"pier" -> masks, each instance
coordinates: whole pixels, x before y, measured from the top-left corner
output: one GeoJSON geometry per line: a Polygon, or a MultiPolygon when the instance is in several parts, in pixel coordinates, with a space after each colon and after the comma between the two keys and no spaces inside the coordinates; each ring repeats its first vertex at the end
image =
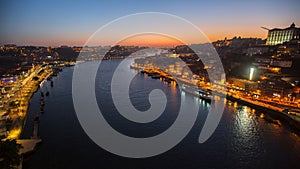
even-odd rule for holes
{"type": "Polygon", "coordinates": [[[18,143],[22,145],[22,148],[21,148],[19,153],[25,155],[23,154],[27,154],[30,153],[34,151],[37,145],[38,144],[42,142],[43,141],[39,138],[38,134],[39,124],[39,114],[37,113],[35,118],[34,120],[34,124],[33,133],[31,139],[18,139],[17,142],[18,143]]]}
{"type": "Polygon", "coordinates": [[[18,138],[17,143],[22,145],[22,148],[21,148],[19,153],[22,154],[27,154],[32,152],[35,151],[37,144],[41,143],[43,141],[40,139],[19,139],[18,138]]]}

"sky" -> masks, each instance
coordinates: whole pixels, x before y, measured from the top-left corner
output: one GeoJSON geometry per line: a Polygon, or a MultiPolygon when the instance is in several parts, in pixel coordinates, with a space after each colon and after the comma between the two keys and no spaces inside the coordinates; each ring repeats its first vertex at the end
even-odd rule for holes
{"type": "MultiPolygon", "coordinates": [[[[195,25],[208,37],[210,41],[238,36],[245,37],[253,37],[266,38],[267,34],[266,30],[259,28],[262,26],[269,28],[283,28],[288,27],[293,21],[298,28],[300,25],[300,1],[296,0],[247,0],[249,1],[237,0],[228,1],[222,0],[194,0],[187,1],[171,0],[173,1],[159,0],[120,1],[111,0],[107,1],[95,0],[90,1],[78,0],[39,0],[0,0],[0,45],[11,43],[19,45],[61,46],[59,45],[79,46],[84,45],[91,35],[101,27],[110,22],[118,18],[131,14],[145,12],[160,12],[167,13],[181,17],[189,21],[195,25]]],[[[160,43],[163,43],[163,38],[155,39],[153,35],[148,41],[160,43]]],[[[136,37],[129,40],[122,41],[134,44],[136,37]]],[[[147,34],[144,39],[143,43],[147,43],[145,39],[151,37],[147,34]]],[[[164,29],[168,30],[175,29],[165,26],[164,29]]],[[[99,45],[109,45],[106,41],[99,45]]],[[[114,37],[114,33],[111,33],[110,37],[114,37]]],[[[188,30],[179,30],[184,33],[188,30]]],[[[170,39],[165,42],[171,43],[170,39]]],[[[190,42],[197,43],[195,40],[190,42]]]]}

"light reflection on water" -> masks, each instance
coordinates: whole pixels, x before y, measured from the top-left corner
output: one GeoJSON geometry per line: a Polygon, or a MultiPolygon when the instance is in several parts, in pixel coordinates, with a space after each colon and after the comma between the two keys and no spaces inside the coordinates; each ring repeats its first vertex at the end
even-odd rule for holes
{"type": "MultiPolygon", "coordinates": [[[[177,146],[173,149],[159,156],[147,159],[129,159],[116,156],[109,153],[103,150],[96,145],[89,139],[81,128],[77,120],[73,107],[71,91],[72,68],[66,68],[58,77],[54,78],[54,88],[48,88],[50,92],[50,96],[45,99],[45,113],[41,116],[40,131],[40,136],[43,140],[37,151],[29,157],[24,165],[24,169],[57,168],[71,168],[75,169],[88,168],[143,168],[147,169],[158,168],[173,168],[177,169],[188,168],[259,168],[295,168],[299,166],[300,154],[300,137],[283,125],[281,126],[269,122],[259,117],[262,112],[250,108],[234,102],[228,101],[227,102],[223,116],[219,125],[215,132],[209,140],[203,144],[199,144],[197,140],[202,127],[210,107],[210,104],[198,98],[194,98],[195,103],[200,104],[200,109],[197,121],[194,127],[186,138],[177,146]]],[[[122,132],[132,134],[139,134],[139,136],[156,134],[169,127],[176,116],[176,110],[180,101],[178,101],[179,96],[178,87],[162,83],[162,81],[153,79],[144,75],[138,74],[132,83],[133,88],[137,88],[131,96],[132,101],[139,104],[139,108],[144,109],[149,106],[147,101],[139,99],[142,97],[148,98],[147,94],[154,86],[159,87],[168,94],[168,98],[170,102],[168,109],[168,113],[155,123],[150,126],[138,126],[122,121],[120,117],[115,115],[115,109],[109,99],[110,82],[107,78],[112,71],[110,65],[117,65],[119,61],[103,62],[104,69],[100,71],[105,76],[95,85],[99,87],[96,90],[98,99],[107,101],[104,107],[108,120],[122,132]]],[[[25,129],[23,134],[24,138],[30,138],[32,131],[34,113],[39,110],[39,91],[33,97],[30,108],[25,129]]],[[[187,98],[188,94],[181,92],[187,98]]],[[[130,69],[134,73],[138,72],[130,69]]],[[[83,63],[88,65],[91,63],[83,63]]]]}

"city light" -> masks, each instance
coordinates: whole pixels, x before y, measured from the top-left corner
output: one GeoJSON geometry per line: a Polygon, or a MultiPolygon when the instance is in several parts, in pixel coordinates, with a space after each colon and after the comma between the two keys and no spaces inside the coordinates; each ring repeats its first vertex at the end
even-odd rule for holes
{"type": "Polygon", "coordinates": [[[253,80],[254,68],[250,68],[250,71],[249,80],[253,80]]]}
{"type": "MultiPolygon", "coordinates": [[[[60,26],[54,30],[38,28],[47,35],[57,35],[50,39],[41,34],[37,34],[38,40],[21,41],[23,34],[14,34],[7,30],[8,35],[19,35],[19,38],[3,39],[0,48],[0,136],[2,141],[14,139],[21,143],[27,143],[44,141],[46,146],[31,146],[33,150],[42,149],[36,153],[24,153],[28,146],[24,146],[18,153],[22,156],[20,165],[29,166],[33,163],[39,168],[45,168],[53,166],[57,168],[83,168],[76,161],[89,164],[90,156],[83,157],[79,155],[83,150],[92,156],[99,154],[104,160],[86,167],[131,168],[136,164],[131,164],[129,158],[145,158],[148,152],[161,152],[165,151],[162,147],[173,147],[179,142],[172,134],[184,137],[194,124],[203,123],[198,130],[190,130],[193,136],[200,134],[197,140],[184,139],[188,146],[186,150],[183,145],[177,149],[178,153],[165,153],[156,158],[147,168],[188,168],[192,162],[194,168],[201,167],[203,162],[210,168],[236,167],[245,168],[249,166],[276,168],[297,168],[300,149],[300,135],[294,132],[300,130],[300,79],[299,75],[300,29],[293,22],[289,27],[279,28],[292,17],[289,12],[288,20],[283,20],[276,25],[277,20],[271,23],[265,18],[253,25],[249,22],[246,29],[235,31],[241,28],[240,23],[214,20],[214,34],[206,33],[209,39],[215,39],[208,43],[197,40],[198,36],[186,30],[182,24],[155,25],[160,18],[151,19],[146,18],[131,22],[111,30],[106,26],[99,29],[107,30],[107,34],[95,38],[94,34],[89,38],[95,40],[85,40],[85,36],[77,37],[78,28],[74,25],[62,30],[60,26]],[[93,110],[98,111],[103,106],[104,119],[95,119],[89,118],[85,121],[94,127],[87,129],[100,136],[109,137],[106,133],[112,133],[114,127],[121,129],[119,134],[115,132],[109,140],[100,143],[98,150],[77,144],[72,145],[68,138],[82,138],[90,142],[89,134],[75,131],[82,122],[75,118],[61,122],[57,120],[61,118],[59,112],[63,112],[67,116],[77,114],[91,102],[85,99],[91,97],[83,91],[77,93],[78,86],[88,90],[92,87],[97,87],[92,93],[94,103],[102,102],[93,110]],[[233,152],[227,161],[213,159],[209,161],[205,158],[199,160],[202,145],[207,146],[209,151],[205,153],[212,157],[233,152]],[[218,127],[214,141],[227,143],[223,144],[204,144],[203,137],[207,131],[213,131],[218,127]],[[158,121],[151,122],[148,118],[152,109],[157,112],[162,101],[167,101],[161,115],[155,114],[158,121]],[[271,155],[263,156],[261,166],[257,166],[256,161],[246,160],[252,156],[260,156],[262,148],[271,155]],[[264,142],[277,137],[282,141],[275,145],[281,149],[273,152],[273,146],[264,146],[264,142]],[[257,34],[255,30],[265,20],[269,28],[261,27],[268,32],[257,34]],[[152,143],[160,143],[156,148],[149,140],[164,138],[176,141],[170,144],[163,139],[152,143]],[[163,97],[152,97],[152,90],[161,90],[163,97]],[[273,161],[275,156],[288,163],[279,165],[273,161]],[[177,155],[183,152],[188,155],[177,161],[177,155]],[[78,80],[73,80],[74,72],[81,72],[78,80]],[[137,115],[137,120],[124,117],[124,112],[132,117],[137,115]],[[68,132],[69,137],[63,137],[66,128],[75,132],[68,132]],[[115,41],[123,31],[129,34],[115,41]],[[93,79],[88,75],[93,71],[98,75],[93,79]],[[68,159],[70,154],[74,154],[73,164],[68,159]],[[181,118],[181,112],[186,108],[185,118],[181,118]],[[172,36],[173,32],[179,30],[178,37],[172,36]],[[129,90],[121,97],[122,88],[129,90]],[[60,36],[64,31],[68,33],[69,37],[60,36]],[[59,144],[47,145],[56,139],[59,144]],[[52,132],[53,126],[62,129],[52,132]],[[86,85],[87,80],[92,80],[92,85],[86,85]],[[98,69],[92,69],[96,64],[100,64],[98,69]],[[94,124],[104,124],[97,129],[94,124]],[[221,116],[223,112],[226,119],[222,121],[221,116]],[[170,164],[161,159],[170,159],[170,164]],[[125,137],[115,137],[115,135],[125,135],[125,137]],[[127,104],[123,98],[130,99],[127,104]],[[226,29],[226,24],[230,25],[230,29],[226,29]],[[141,111],[147,111],[144,117],[141,111]],[[83,94],[83,99],[76,98],[83,94]],[[141,27],[146,29],[137,32],[141,27]],[[79,67],[86,72],[78,71],[79,67]],[[124,156],[119,160],[117,155],[124,156]],[[285,143],[293,143],[292,147],[285,143]],[[287,134],[277,134],[282,131],[287,134]],[[124,73],[115,77],[119,72],[124,73]],[[281,121],[286,123],[281,126],[281,121]],[[222,137],[229,134],[230,137],[222,137]],[[17,44],[6,44],[11,42],[17,44]],[[88,76],[86,80],[81,79],[88,76]],[[57,159],[61,159],[58,164],[57,159]]],[[[211,30],[194,18],[190,17],[206,32],[211,30]]],[[[47,11],[44,4],[39,8],[32,4],[38,12],[47,11]]],[[[124,17],[107,23],[117,25],[124,17]]],[[[244,18],[241,11],[241,21],[248,22],[248,17],[244,18]]],[[[29,3],[21,3],[20,10],[24,8],[29,3]]],[[[185,4],[177,7],[183,13],[185,4]]],[[[123,7],[129,10],[135,3],[123,7]]],[[[82,117],[92,108],[88,106],[82,117]]],[[[224,6],[225,13],[232,11],[224,6]]],[[[147,10],[153,7],[149,1],[147,10]]],[[[265,16],[258,13],[254,10],[256,16],[265,16]]],[[[0,163],[3,161],[1,148],[0,163]]],[[[62,19],[56,13],[54,18],[62,19]]],[[[146,11],[145,16],[153,13],[146,11]]],[[[138,13],[129,16],[144,15],[138,13]]],[[[246,5],[248,9],[256,9],[246,5]]],[[[260,9],[266,9],[261,4],[260,9]]],[[[111,20],[107,17],[104,21],[111,20]]],[[[26,30],[30,30],[30,24],[26,30]]],[[[33,26],[32,31],[37,30],[33,26]]]]}
{"type": "Polygon", "coordinates": [[[7,139],[17,139],[21,133],[21,128],[17,128],[15,129],[14,129],[10,131],[8,137],[7,135],[7,139]]]}

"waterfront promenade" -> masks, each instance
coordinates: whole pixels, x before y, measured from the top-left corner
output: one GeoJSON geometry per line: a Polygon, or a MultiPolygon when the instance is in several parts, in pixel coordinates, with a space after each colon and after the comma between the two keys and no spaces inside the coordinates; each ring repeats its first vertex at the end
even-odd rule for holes
{"type": "MultiPolygon", "coordinates": [[[[4,139],[16,139],[18,144],[21,144],[22,146],[19,153],[23,155],[31,152],[35,150],[37,144],[43,141],[38,137],[38,124],[35,124],[33,134],[31,138],[27,139],[19,139],[26,121],[26,119],[31,99],[33,95],[43,83],[52,73],[52,67],[47,65],[37,65],[31,69],[30,73],[27,77],[18,80],[16,84],[12,84],[13,87],[18,89],[15,91],[8,91],[7,93],[11,97],[1,99],[1,101],[7,103],[2,107],[2,111],[6,112],[5,114],[6,124],[3,129],[7,131],[4,139]]],[[[22,161],[21,164],[16,168],[21,169],[22,167],[22,161]]],[[[1,118],[3,118],[3,114],[1,118]]]]}
{"type": "MultiPolygon", "coordinates": [[[[287,123],[293,127],[300,131],[300,119],[299,115],[289,114],[289,110],[295,110],[300,112],[300,108],[292,106],[288,106],[285,104],[281,104],[269,101],[269,102],[257,99],[253,99],[252,97],[245,94],[236,90],[232,90],[231,85],[225,86],[216,84],[212,85],[211,83],[198,82],[192,81],[186,78],[180,77],[173,78],[168,74],[164,71],[157,68],[148,68],[139,66],[135,66],[131,65],[131,68],[136,69],[140,71],[145,72],[148,74],[153,75],[154,73],[154,78],[159,78],[163,77],[165,79],[173,81],[178,80],[182,82],[187,83],[193,85],[198,85],[198,87],[203,89],[212,91],[216,95],[225,96],[229,100],[239,102],[255,109],[259,109],[265,111],[266,114],[270,114],[271,116],[276,118],[287,123]]],[[[277,121],[279,120],[271,121],[280,125],[282,124],[277,121]]]]}
{"type": "Polygon", "coordinates": [[[36,66],[32,69],[30,74],[25,78],[20,80],[15,84],[15,88],[19,89],[13,93],[12,97],[6,98],[5,103],[6,103],[4,107],[2,109],[7,112],[6,113],[7,124],[6,127],[7,132],[5,140],[6,139],[18,139],[21,133],[26,120],[26,117],[32,95],[36,92],[40,85],[45,80],[50,76],[52,72],[52,68],[48,65],[44,66],[40,65],[36,66]]]}

